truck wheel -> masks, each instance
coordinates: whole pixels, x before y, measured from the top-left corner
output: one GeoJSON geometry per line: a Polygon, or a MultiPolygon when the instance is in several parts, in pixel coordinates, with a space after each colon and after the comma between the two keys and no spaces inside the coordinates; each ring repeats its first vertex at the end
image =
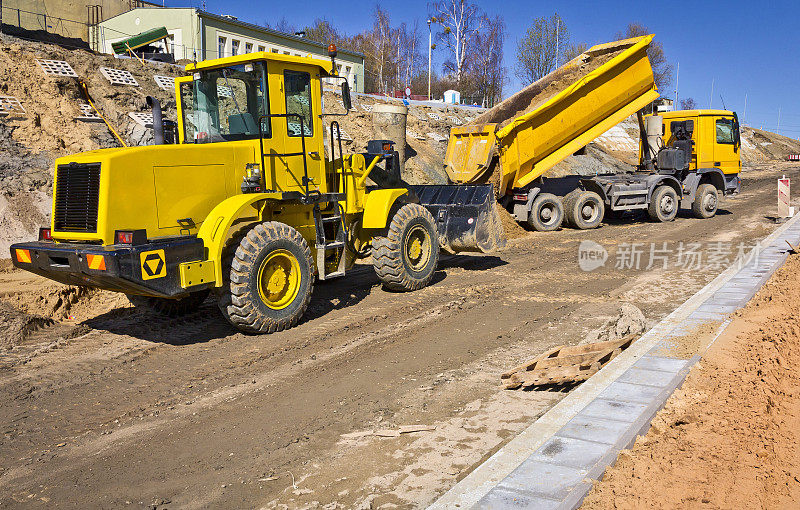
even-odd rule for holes
{"type": "Polygon", "coordinates": [[[591,191],[575,190],[566,196],[564,202],[566,219],[568,224],[578,229],[590,229],[597,228],[600,224],[604,217],[605,211],[605,205],[599,194],[591,191]]]}
{"type": "Polygon", "coordinates": [[[550,193],[541,193],[534,200],[528,216],[528,223],[535,231],[553,231],[558,229],[562,224],[564,217],[564,206],[560,198],[550,193]]]}
{"type": "Polygon", "coordinates": [[[652,221],[663,222],[672,221],[677,214],[679,207],[677,194],[673,188],[667,185],[660,185],[654,191],[648,206],[648,215],[652,221]]]}
{"type": "Polygon", "coordinates": [[[174,318],[188,314],[197,310],[203,303],[209,294],[210,290],[206,289],[201,291],[194,292],[184,297],[175,299],[135,295],[130,294],[126,295],[131,303],[134,307],[153,311],[159,314],[174,318]]]}
{"type": "Polygon", "coordinates": [[[307,309],[313,289],[313,279],[311,251],[306,241],[296,229],[279,222],[264,222],[253,227],[241,241],[231,262],[230,273],[230,301],[224,314],[232,324],[242,331],[252,333],[271,333],[295,326],[307,309]]]}
{"type": "Polygon", "coordinates": [[[718,195],[717,188],[712,184],[705,183],[698,186],[692,206],[692,210],[695,217],[703,219],[711,218],[716,214],[718,206],[718,195]]]}
{"type": "Polygon", "coordinates": [[[438,263],[439,252],[438,235],[433,216],[426,208],[418,204],[406,204],[395,213],[384,235],[375,237],[372,242],[372,253],[374,269],[384,288],[396,291],[408,291],[420,289],[430,283],[438,263]]]}

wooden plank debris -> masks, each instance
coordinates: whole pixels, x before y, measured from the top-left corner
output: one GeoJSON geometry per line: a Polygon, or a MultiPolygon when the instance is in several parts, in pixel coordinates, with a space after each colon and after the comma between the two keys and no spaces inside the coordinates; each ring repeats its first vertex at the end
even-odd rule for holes
{"type": "Polygon", "coordinates": [[[535,386],[579,382],[587,379],[633,343],[637,335],[629,335],[621,339],[573,346],[562,345],[551,349],[523,364],[501,374],[506,389],[529,388],[535,386]]]}

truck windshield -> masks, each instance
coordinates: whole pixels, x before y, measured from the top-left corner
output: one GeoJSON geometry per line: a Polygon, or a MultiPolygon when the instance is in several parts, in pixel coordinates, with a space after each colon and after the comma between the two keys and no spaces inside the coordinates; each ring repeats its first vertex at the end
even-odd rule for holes
{"type": "MultiPolygon", "coordinates": [[[[250,63],[200,72],[200,76],[182,87],[181,92],[185,143],[209,143],[234,140],[257,139],[259,135],[258,119],[269,112],[268,96],[263,63],[250,63]]],[[[271,137],[270,120],[265,118],[262,122],[262,131],[265,138],[271,137]]]]}

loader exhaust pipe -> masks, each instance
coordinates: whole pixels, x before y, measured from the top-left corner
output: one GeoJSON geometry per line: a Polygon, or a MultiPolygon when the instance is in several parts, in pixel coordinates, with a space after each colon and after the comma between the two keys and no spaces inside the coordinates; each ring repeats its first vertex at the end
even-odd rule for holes
{"type": "Polygon", "coordinates": [[[159,101],[155,98],[151,96],[147,96],[146,99],[147,105],[152,109],[153,117],[154,143],[156,145],[160,145],[164,144],[164,125],[161,106],[159,101]]]}

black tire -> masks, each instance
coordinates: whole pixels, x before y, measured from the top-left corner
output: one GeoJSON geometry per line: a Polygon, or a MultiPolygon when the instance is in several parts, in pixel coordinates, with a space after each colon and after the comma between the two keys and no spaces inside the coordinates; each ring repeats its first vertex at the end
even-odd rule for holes
{"type": "Polygon", "coordinates": [[[230,288],[230,271],[233,259],[241,241],[254,226],[250,224],[241,227],[230,236],[223,249],[222,258],[222,265],[223,285],[216,290],[216,299],[219,310],[225,319],[231,322],[228,312],[228,307],[232,304],[230,288]]]}
{"type": "Polygon", "coordinates": [[[571,226],[578,229],[590,229],[597,228],[603,220],[605,213],[605,205],[599,194],[593,191],[575,190],[565,197],[564,204],[566,221],[571,226]]]}
{"type": "Polygon", "coordinates": [[[374,269],[385,289],[396,291],[410,291],[422,288],[429,284],[438,264],[439,250],[438,234],[433,216],[426,208],[418,204],[405,204],[395,213],[387,229],[379,236],[374,237],[372,244],[372,255],[374,269]]]}
{"type": "Polygon", "coordinates": [[[195,311],[201,306],[209,294],[210,290],[206,289],[201,291],[194,292],[184,297],[178,298],[164,298],[127,294],[129,300],[136,308],[141,309],[149,310],[171,318],[175,318],[186,315],[195,311]]]}
{"type": "Polygon", "coordinates": [[[288,225],[278,222],[266,222],[255,225],[241,240],[230,265],[230,301],[224,314],[233,325],[242,331],[250,333],[272,333],[289,328],[297,324],[307,309],[311,297],[314,281],[310,248],[300,233],[288,225]]]}
{"type": "Polygon", "coordinates": [[[650,203],[648,205],[648,216],[652,221],[661,222],[667,222],[671,221],[676,217],[679,207],[678,197],[676,191],[671,187],[667,185],[660,185],[653,192],[650,203]]]}
{"type": "Polygon", "coordinates": [[[692,211],[695,217],[703,219],[711,218],[716,214],[718,206],[718,193],[717,188],[712,184],[706,183],[698,186],[692,206],[692,211]]]}
{"type": "Polygon", "coordinates": [[[554,231],[561,227],[564,219],[564,206],[560,198],[550,193],[542,193],[537,195],[532,204],[528,217],[528,225],[535,230],[543,232],[550,231],[554,231]]]}

